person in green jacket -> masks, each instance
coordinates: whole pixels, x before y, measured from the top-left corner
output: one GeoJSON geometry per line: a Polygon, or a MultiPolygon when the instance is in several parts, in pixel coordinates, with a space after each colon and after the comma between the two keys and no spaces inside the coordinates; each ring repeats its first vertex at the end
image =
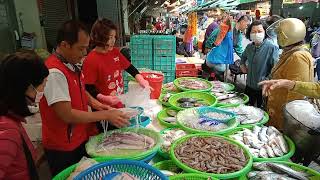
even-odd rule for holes
{"type": "Polygon", "coordinates": [[[264,94],[265,96],[269,96],[271,90],[283,88],[303,95],[308,97],[315,98],[320,98],[320,83],[318,82],[307,82],[295,81],[284,79],[278,79],[276,80],[271,80],[263,81],[258,84],[262,86],[263,95],[264,94]]]}

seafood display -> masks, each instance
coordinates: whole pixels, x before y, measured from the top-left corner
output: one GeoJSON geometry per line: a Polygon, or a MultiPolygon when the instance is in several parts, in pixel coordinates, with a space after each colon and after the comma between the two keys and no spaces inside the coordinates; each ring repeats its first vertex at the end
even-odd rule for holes
{"type": "Polygon", "coordinates": [[[223,109],[233,112],[237,115],[236,118],[240,123],[241,124],[252,124],[260,122],[264,117],[264,111],[259,108],[253,107],[254,106],[239,105],[241,106],[233,107],[227,107],[223,109]]]}
{"type": "Polygon", "coordinates": [[[87,158],[88,157],[83,157],[77,165],[75,169],[70,175],[67,180],[72,180],[82,172],[86,170],[96,164],[98,164],[98,162],[93,159],[87,158]]]}
{"type": "Polygon", "coordinates": [[[174,84],[175,83],[171,82],[166,84],[165,85],[164,83],[163,88],[169,91],[176,92],[178,92],[178,90],[174,84]]]}
{"type": "Polygon", "coordinates": [[[309,180],[309,178],[310,174],[303,172],[302,172],[295,170],[288,166],[283,164],[270,162],[255,162],[254,164],[253,162],[253,167],[254,171],[249,172],[247,176],[248,176],[249,180],[257,180],[272,179],[291,180],[309,180]]]}
{"type": "Polygon", "coordinates": [[[186,89],[195,90],[205,90],[211,87],[206,83],[206,82],[199,79],[182,79],[180,80],[179,81],[179,86],[186,89]]]}
{"type": "Polygon", "coordinates": [[[171,93],[167,93],[163,96],[162,97],[162,102],[168,103],[169,99],[172,95],[171,93]]]}
{"type": "Polygon", "coordinates": [[[173,129],[165,131],[164,132],[162,135],[162,136],[164,140],[163,145],[162,143],[161,150],[164,152],[169,152],[171,145],[173,142],[174,141],[180,138],[181,137],[185,136],[187,134],[182,130],[176,129],[173,129]]]}
{"type": "Polygon", "coordinates": [[[214,81],[210,82],[213,84],[213,89],[211,91],[215,93],[221,93],[226,92],[232,90],[233,87],[227,83],[226,83],[219,81],[214,81]]]}
{"type": "Polygon", "coordinates": [[[186,126],[193,129],[209,131],[213,131],[213,132],[228,128],[227,122],[226,119],[230,119],[232,117],[229,115],[224,113],[216,112],[200,113],[195,109],[188,109],[182,112],[181,115],[181,119],[180,117],[179,122],[185,126],[186,126]]]}
{"type": "Polygon", "coordinates": [[[102,155],[118,155],[131,154],[143,152],[155,146],[155,142],[152,138],[145,135],[132,132],[115,132],[110,135],[105,137],[101,143],[97,144],[96,151],[97,154],[102,155]]]}
{"type": "Polygon", "coordinates": [[[243,149],[237,145],[233,144],[222,138],[216,137],[193,137],[180,144],[175,148],[174,152],[177,159],[186,165],[192,168],[203,172],[219,174],[223,174],[235,172],[240,170],[244,168],[247,164],[248,160],[244,153],[243,149]]]}
{"type": "Polygon", "coordinates": [[[184,97],[177,100],[178,104],[179,102],[179,107],[184,108],[188,108],[199,107],[208,106],[210,105],[205,102],[203,101],[205,100],[194,98],[186,98],[184,97]]]}
{"type": "Polygon", "coordinates": [[[267,127],[265,126],[261,127],[257,126],[254,126],[253,130],[247,129],[242,130],[244,131],[239,131],[235,134],[234,135],[230,135],[230,137],[241,143],[246,147],[247,147],[251,154],[255,157],[265,158],[269,158],[280,157],[288,153],[289,151],[288,145],[284,137],[275,127],[271,126],[267,127]]]}
{"type": "Polygon", "coordinates": [[[162,119],[162,120],[168,123],[175,124],[176,124],[177,119],[176,117],[178,112],[176,110],[168,109],[166,110],[166,114],[169,116],[162,119]]]}
{"type": "Polygon", "coordinates": [[[218,103],[227,104],[240,104],[244,103],[244,100],[242,99],[246,96],[244,94],[236,92],[213,92],[212,94],[218,98],[216,99],[220,102],[218,103]]]}

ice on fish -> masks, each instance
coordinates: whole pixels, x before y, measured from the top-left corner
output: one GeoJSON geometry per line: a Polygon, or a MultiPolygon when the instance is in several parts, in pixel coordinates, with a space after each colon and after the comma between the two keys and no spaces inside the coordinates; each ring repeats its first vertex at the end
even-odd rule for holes
{"type": "Polygon", "coordinates": [[[251,106],[243,105],[241,105],[237,107],[231,107],[223,108],[236,114],[237,114],[237,119],[240,123],[241,124],[254,124],[260,122],[264,117],[264,111],[258,108],[251,106]]]}

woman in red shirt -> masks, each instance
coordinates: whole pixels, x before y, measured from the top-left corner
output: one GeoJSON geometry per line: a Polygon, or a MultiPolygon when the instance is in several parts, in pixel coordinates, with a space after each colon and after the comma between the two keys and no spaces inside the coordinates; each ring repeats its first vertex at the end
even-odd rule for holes
{"type": "Polygon", "coordinates": [[[38,176],[34,161],[35,159],[34,148],[26,132],[22,126],[21,122],[25,122],[24,117],[29,116],[38,111],[38,104],[43,94],[46,78],[49,74],[48,70],[38,56],[33,53],[22,52],[18,52],[7,56],[0,62],[0,163],[0,180],[4,179],[9,180],[20,180],[39,179],[38,176]]]}
{"type": "Polygon", "coordinates": [[[111,21],[104,18],[96,21],[92,28],[91,33],[91,42],[95,47],[88,55],[84,62],[83,67],[83,71],[85,78],[86,88],[89,93],[94,97],[110,106],[117,108],[121,108],[123,106],[117,96],[124,93],[124,83],[122,75],[124,70],[134,77],[141,86],[145,88],[150,88],[148,82],[140,75],[138,70],[121,54],[118,48],[114,47],[116,39],[117,29],[116,25],[111,21]]]}

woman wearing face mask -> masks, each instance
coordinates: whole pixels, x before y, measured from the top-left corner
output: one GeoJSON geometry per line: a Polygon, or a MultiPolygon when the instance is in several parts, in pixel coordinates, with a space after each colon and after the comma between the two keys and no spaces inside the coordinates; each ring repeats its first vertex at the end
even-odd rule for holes
{"type": "Polygon", "coordinates": [[[248,73],[247,77],[246,88],[245,92],[249,97],[249,104],[253,106],[261,107],[262,103],[262,91],[258,84],[261,81],[267,78],[271,72],[271,70],[278,59],[279,55],[279,48],[270,41],[266,39],[266,26],[260,21],[254,21],[249,27],[247,32],[245,36],[253,42],[247,46],[242,56],[240,66],[243,73],[248,73]]]}
{"type": "Polygon", "coordinates": [[[22,179],[26,180],[33,179],[38,179],[38,175],[36,169],[34,161],[35,159],[34,148],[26,132],[22,126],[21,122],[25,122],[25,117],[29,116],[38,111],[37,104],[42,97],[47,77],[49,73],[48,70],[39,57],[34,54],[25,52],[18,52],[7,56],[1,61],[0,66],[0,163],[0,179],[13,180],[18,180],[22,179]]]}

